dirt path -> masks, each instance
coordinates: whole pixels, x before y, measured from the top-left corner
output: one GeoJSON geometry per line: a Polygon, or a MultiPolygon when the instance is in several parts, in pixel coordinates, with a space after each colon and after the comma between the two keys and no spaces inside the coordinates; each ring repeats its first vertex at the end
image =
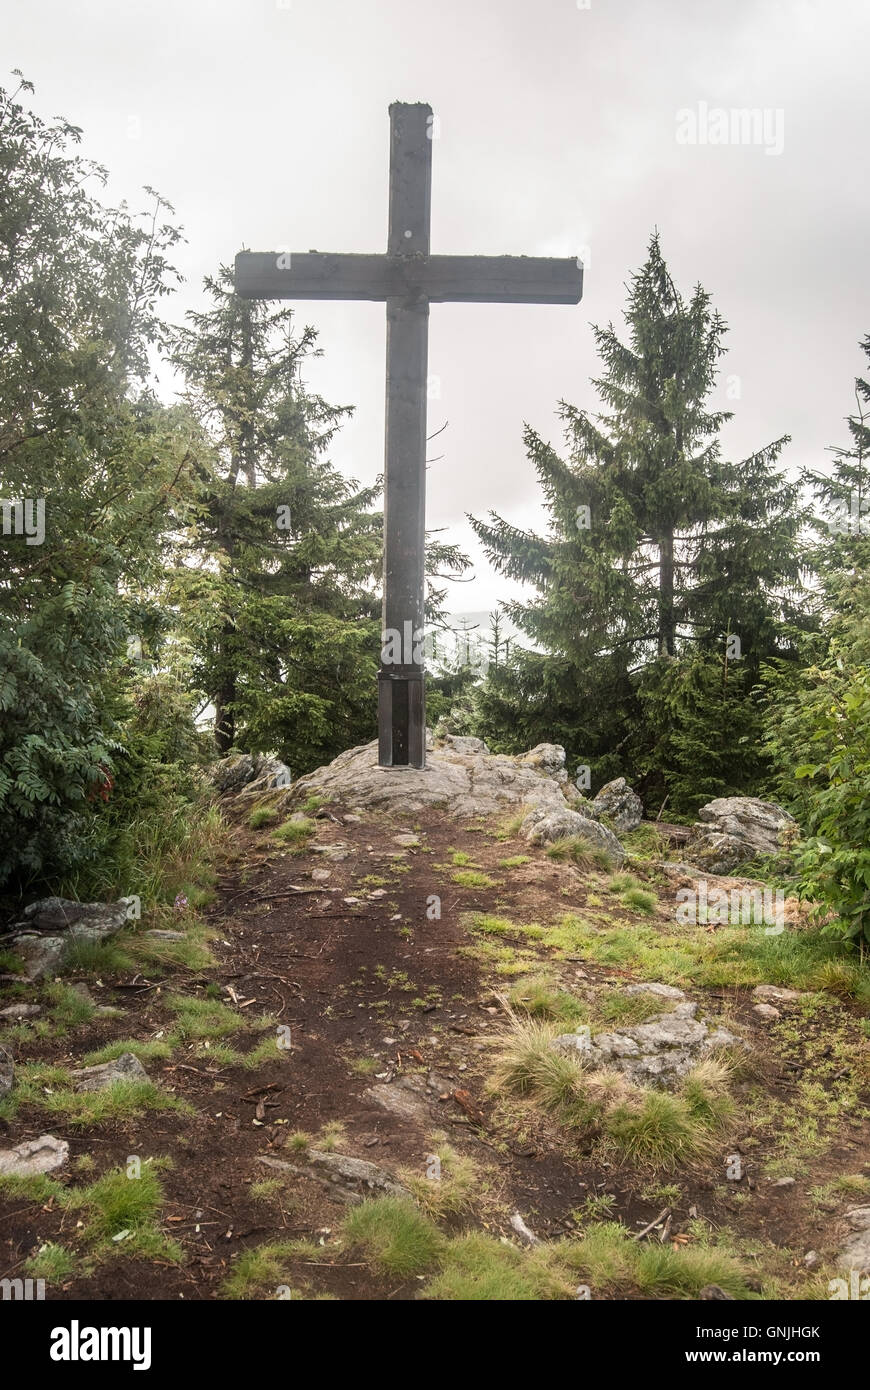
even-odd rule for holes
{"type": "MultiPolygon", "coordinates": [[[[743,1187],[725,1183],[718,1167],[658,1176],[602,1156],[593,1145],[561,1142],[547,1117],[508,1106],[486,1089],[492,1041],[505,1027],[501,994],[519,973],[555,967],[563,984],[591,998],[644,975],[620,962],[557,955],[535,940],[492,937],[515,962],[500,978],[497,960],[468,929],[469,914],[486,913],[517,922],[547,922],[607,903],[614,934],[631,928],[638,916],[607,891],[608,875],[557,862],[483,824],[462,825],[434,812],[409,824],[332,805],[300,852],[241,822],[206,918],[215,963],[200,971],[171,966],[132,978],[84,975],[94,996],[123,1010],[118,1018],[92,1018],[58,1038],[17,1043],[18,1062],[70,1067],[119,1039],[154,1045],[172,1036],[170,1055],[143,1058],[150,1080],[186,1106],[77,1127],[26,1102],[3,1124],[2,1147],[48,1132],[70,1143],[69,1181],[87,1181],[132,1157],[172,1160],[162,1171],[162,1228],[180,1245],[184,1258],[126,1258],[121,1247],[88,1271],[49,1284],[52,1298],[220,1298],[244,1251],[292,1239],[328,1246],[348,1207],[339,1194],[311,1176],[289,1175],[261,1160],[301,1163],[288,1137],[303,1130],[313,1144],[422,1178],[439,1133],[484,1174],[480,1226],[510,1236],[509,1214],[517,1209],[541,1238],[577,1233],[585,1208],[639,1230],[663,1204],[660,1185],[671,1183],[672,1237],[699,1218],[732,1228],[744,1243],[788,1248],[788,1268],[816,1244],[845,1198],[808,1196],[841,1176],[868,1174],[866,1109],[844,1120],[813,1161],[812,1178],[779,1189],[760,1174],[776,1137],[744,1118],[736,1136],[748,1161],[743,1187]],[[184,1039],[174,1034],[180,997],[218,1003],[235,1013],[237,1030],[184,1039]],[[256,1065],[243,1063],[257,1047],[256,1065]]],[[[76,1247],[79,1214],[50,1194],[42,1201],[0,1194],[0,1277],[20,1268],[45,1243],[76,1247]]],[[[383,1277],[345,1251],[290,1263],[306,1295],[355,1299],[414,1298],[419,1282],[383,1277]]],[[[747,988],[707,989],[704,1003],[770,1052],[747,988]]],[[[786,1103],[802,1069],[783,1055],[764,1076],[771,1103],[786,1103]]],[[[855,1010],[844,1004],[839,1024],[861,1032],[855,1010]]]]}

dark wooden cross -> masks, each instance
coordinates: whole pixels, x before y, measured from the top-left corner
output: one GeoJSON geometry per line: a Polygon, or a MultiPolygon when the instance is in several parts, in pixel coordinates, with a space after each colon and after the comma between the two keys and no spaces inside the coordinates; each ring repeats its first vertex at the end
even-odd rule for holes
{"type": "Polygon", "coordinates": [[[507,256],[430,256],[430,210],[433,118],[429,105],[397,103],[390,106],[391,136],[388,245],[386,254],[240,253],[235,260],[235,293],[244,298],[386,301],[387,322],[384,581],[381,667],[378,678],[379,765],[425,767],[425,708],[423,655],[424,609],[425,489],[428,317],[431,302],[579,303],[582,292],[583,269],[577,260],[507,256]]]}

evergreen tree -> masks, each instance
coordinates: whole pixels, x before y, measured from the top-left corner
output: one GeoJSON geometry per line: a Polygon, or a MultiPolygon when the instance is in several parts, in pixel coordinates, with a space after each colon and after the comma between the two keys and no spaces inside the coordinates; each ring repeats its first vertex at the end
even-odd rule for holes
{"type": "Polygon", "coordinates": [[[548,738],[565,744],[572,759],[591,764],[596,785],[619,772],[638,778],[648,797],[670,795],[672,807],[684,813],[711,795],[751,788],[762,772],[756,754],[739,740],[754,720],[751,692],[764,659],[793,651],[788,625],[799,620],[793,601],[800,583],[797,488],[774,468],[786,438],[780,438],[738,464],[723,459],[718,434],[731,415],[710,405],[727,328],[700,285],[686,302],[672,281],[655,234],[645,263],[628,286],[626,343],[611,325],[593,330],[604,371],[593,382],[605,407],[602,414],[560,403],[568,452],[566,460],[527,426],[524,437],[551,517],[547,536],[521,531],[496,516],[471,522],[498,571],[538,589],[533,601],[506,603],[505,612],[532,643],[488,681],[478,698],[480,732],[504,749],[548,738]]]}
{"type": "Polygon", "coordinates": [[[135,597],[158,572],[169,529],[184,516],[196,443],[179,412],[162,407],[147,390],[149,350],[162,339],[157,307],[174,279],[167,257],[180,232],[160,219],[171,209],[155,195],[147,221],[98,201],[106,171],[76,153],[81,131],[60,119],[45,123],[18,100],[33,87],[21,78],[17,92],[0,91],[0,497],[3,503],[0,551],[0,882],[68,871],[87,855],[95,856],[94,823],[124,745],[121,693],[135,597]]]}
{"type": "Polygon", "coordinates": [[[191,312],[174,356],[186,379],[188,404],[212,440],[212,467],[202,475],[201,514],[187,562],[176,569],[173,585],[179,620],[194,648],[193,677],[215,706],[215,738],[220,754],[235,746],[250,751],[275,750],[300,774],[373,734],[380,609],[374,587],[381,556],[381,517],[371,509],[380,487],[359,488],[336,472],[324,455],[348,409],[333,407],[306,390],[300,369],[316,351],[313,328],[294,336],[291,310],[235,296],[230,271],[223,267],[218,278],[205,281],[212,305],[203,312],[191,312]]]}

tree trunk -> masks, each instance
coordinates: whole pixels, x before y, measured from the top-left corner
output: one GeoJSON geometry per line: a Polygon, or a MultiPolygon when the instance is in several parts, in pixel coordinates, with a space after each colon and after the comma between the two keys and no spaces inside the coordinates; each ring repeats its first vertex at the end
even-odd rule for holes
{"type": "Polygon", "coordinates": [[[674,534],[672,529],[659,540],[660,560],[659,601],[659,655],[673,656],[675,652],[674,568],[674,534]]]}

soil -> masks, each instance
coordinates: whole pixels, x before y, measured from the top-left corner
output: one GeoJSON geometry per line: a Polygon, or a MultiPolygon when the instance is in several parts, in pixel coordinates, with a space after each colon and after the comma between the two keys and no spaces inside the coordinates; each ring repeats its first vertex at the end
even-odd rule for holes
{"type": "MultiPolygon", "coordinates": [[[[488,1050],[505,1022],[499,992],[510,987],[464,950],[472,942],[462,914],[484,910],[519,921],[548,921],[582,905],[606,880],[510,839],[495,840],[480,824],[462,824],[437,811],[416,817],[413,824],[332,804],[317,822],[316,846],[348,845],[350,855],[338,863],[309,847],[299,855],[276,847],[268,827],[252,832],[240,818],[207,918],[217,965],[203,974],[174,968],[164,976],[87,979],[94,996],[123,1010],[118,1018],[96,1018],[56,1040],[21,1044],[17,1058],[77,1066],[83,1055],[119,1038],[152,1039],[172,1023],[164,1002],[169,991],[201,996],[213,985],[246,1016],[267,1013],[290,1032],[291,1047],[255,1069],[218,1065],[185,1043],[169,1059],[144,1062],[150,1078],[194,1107],[192,1115],[163,1112],[77,1129],[26,1105],[0,1128],[2,1148],[49,1131],[70,1143],[70,1160],[60,1180],[82,1182],[136,1154],[169,1156],[174,1164],[160,1175],[167,1195],[161,1221],[186,1251],[183,1265],[117,1256],[46,1294],[54,1299],[217,1299],[240,1250],[290,1237],[329,1242],[348,1207],[314,1178],[296,1177],[282,1205],[252,1198],[250,1184],[274,1175],[260,1157],[294,1158],[285,1145],[297,1129],[314,1136],[331,1121],[344,1126],[337,1149],[397,1171],[423,1171],[435,1131],[486,1169],[490,1186],[489,1229],[510,1235],[508,1215],[517,1210],[541,1239],[577,1231],[576,1211],[589,1197],[611,1196],[609,1217],[640,1230],[664,1204],[641,1196],[651,1177],[560,1144],[549,1121],[528,1114],[508,1123],[487,1088],[488,1050]],[[418,1120],[389,1113],[365,1094],[370,1087],[407,1076],[415,1078],[425,1097],[418,1120]],[[495,887],[467,888],[454,884],[444,866],[458,849],[497,882],[495,887]],[[77,1175],[74,1160],[83,1154],[97,1161],[94,1174],[77,1175]],[[530,863],[507,870],[498,861],[529,853],[530,863]],[[441,896],[440,920],[426,916],[431,894],[441,896]],[[395,835],[416,834],[420,845],[399,845],[395,835]],[[384,890],[361,881],[370,875],[385,880],[384,890]],[[310,874],[325,868],[331,877],[320,884],[310,874]]],[[[726,1184],[711,1170],[659,1176],[681,1185],[670,1234],[679,1234],[693,1213],[753,1238],[803,1252],[823,1242],[825,1220],[807,1199],[806,1181],[781,1190],[757,1179],[767,1140],[763,1134],[748,1154],[741,1184],[726,1184]],[[738,1186],[752,1201],[734,1200],[738,1186]]],[[[77,1216],[56,1205],[0,1198],[0,1277],[11,1276],[43,1242],[70,1243],[77,1216]]],[[[413,1299],[420,1283],[382,1280],[354,1255],[339,1254],[298,1269],[310,1291],[350,1300],[413,1299]]],[[[727,1006],[728,1024],[770,1054],[750,990],[693,991],[710,1017],[727,1006]]],[[[866,1126],[845,1129],[814,1167],[813,1184],[859,1169],[868,1152],[866,1126]]],[[[640,978],[626,970],[577,960],[559,963],[565,981],[582,992],[640,978]]],[[[769,1055],[765,1084],[784,1100],[794,1084],[795,1070],[769,1055]]],[[[256,1043],[255,1035],[226,1040],[241,1051],[256,1043]]],[[[612,916],[638,920],[616,903],[612,916]]]]}

